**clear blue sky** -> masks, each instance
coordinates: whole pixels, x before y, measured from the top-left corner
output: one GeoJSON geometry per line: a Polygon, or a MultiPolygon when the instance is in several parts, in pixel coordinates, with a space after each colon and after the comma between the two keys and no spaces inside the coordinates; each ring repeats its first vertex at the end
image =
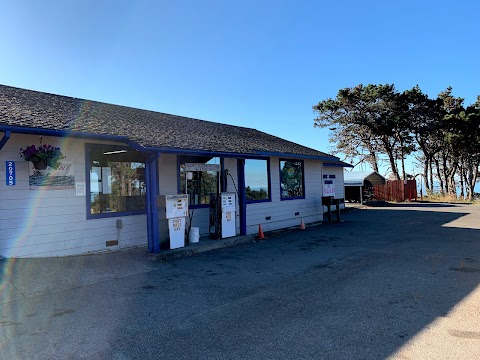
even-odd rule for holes
{"type": "Polygon", "coordinates": [[[402,91],[417,84],[432,97],[450,85],[455,95],[466,98],[466,104],[473,102],[480,93],[479,1],[261,1],[180,0],[170,1],[68,1],[0,0],[0,83],[8,85],[95,100],[255,128],[329,153],[328,130],[313,129],[312,105],[328,97],[334,97],[340,88],[371,83],[393,83],[402,91]]]}

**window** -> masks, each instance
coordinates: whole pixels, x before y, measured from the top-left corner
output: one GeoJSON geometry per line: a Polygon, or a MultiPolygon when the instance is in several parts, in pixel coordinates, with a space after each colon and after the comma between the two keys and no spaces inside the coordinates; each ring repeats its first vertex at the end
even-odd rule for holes
{"type": "Polygon", "coordinates": [[[185,193],[189,194],[189,201],[190,205],[209,205],[211,201],[216,197],[219,191],[219,178],[220,160],[218,157],[213,158],[197,157],[186,157],[182,156],[178,158],[180,163],[179,169],[180,193],[185,194],[185,193]],[[186,169],[186,165],[187,163],[194,167],[186,169]],[[194,169],[205,170],[203,171],[189,171],[194,169]]]}
{"type": "Polygon", "coordinates": [[[297,160],[280,160],[280,171],[281,193],[281,199],[288,199],[303,198],[305,197],[304,188],[304,180],[303,161],[297,160]]]}
{"type": "Polygon", "coordinates": [[[122,148],[111,146],[87,145],[89,181],[89,201],[90,215],[128,213],[140,213],[144,212],[146,208],[145,201],[146,201],[145,170],[144,155],[130,148],[122,148]]]}
{"type": "Polygon", "coordinates": [[[245,185],[246,197],[248,202],[262,201],[266,201],[270,200],[269,174],[268,167],[269,164],[267,160],[247,159],[245,161],[245,185]]]}

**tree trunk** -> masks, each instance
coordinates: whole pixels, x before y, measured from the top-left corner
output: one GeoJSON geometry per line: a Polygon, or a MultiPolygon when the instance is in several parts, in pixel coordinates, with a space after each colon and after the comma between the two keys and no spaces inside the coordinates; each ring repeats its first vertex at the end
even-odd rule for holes
{"type": "Polygon", "coordinates": [[[474,196],[474,190],[479,170],[479,164],[477,163],[472,163],[474,162],[470,160],[468,161],[467,162],[466,176],[467,192],[467,200],[472,201],[474,196]]]}
{"type": "Polygon", "coordinates": [[[445,192],[446,194],[450,193],[449,186],[448,176],[447,167],[447,159],[445,153],[442,153],[442,163],[443,167],[442,172],[443,178],[445,182],[445,192]]]}
{"type": "Polygon", "coordinates": [[[375,152],[371,151],[370,154],[369,158],[369,162],[375,172],[379,173],[379,170],[377,157],[375,152]]]}
{"type": "Polygon", "coordinates": [[[404,153],[403,140],[401,143],[401,159],[402,173],[402,177],[404,181],[406,179],[405,166],[405,157],[404,153]]]}
{"type": "Polygon", "coordinates": [[[461,164],[458,168],[459,177],[460,189],[460,193],[459,195],[461,199],[465,199],[465,185],[466,183],[464,182],[465,174],[464,169],[462,165],[461,164]]]}
{"type": "Polygon", "coordinates": [[[424,163],[423,174],[426,190],[427,192],[431,190],[430,185],[430,183],[428,178],[429,170],[429,166],[430,160],[425,154],[425,159],[424,163]]]}
{"type": "Polygon", "coordinates": [[[442,176],[438,159],[435,159],[435,163],[437,172],[438,180],[439,178],[440,187],[440,191],[443,196],[445,194],[445,190],[442,176]]]}
{"type": "Polygon", "coordinates": [[[400,180],[400,176],[399,175],[393,150],[390,145],[389,140],[385,135],[384,137],[382,137],[381,141],[383,145],[384,149],[388,156],[392,172],[396,180],[400,180]]]}
{"type": "Polygon", "coordinates": [[[434,160],[432,157],[430,160],[429,172],[430,180],[431,190],[433,193],[434,189],[434,183],[433,166],[434,160]]]}

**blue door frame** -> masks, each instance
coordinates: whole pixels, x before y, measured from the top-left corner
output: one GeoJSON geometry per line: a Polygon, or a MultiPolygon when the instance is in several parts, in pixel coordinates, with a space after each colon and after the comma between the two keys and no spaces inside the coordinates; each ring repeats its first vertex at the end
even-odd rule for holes
{"type": "Polygon", "coordinates": [[[157,195],[159,194],[158,179],[158,159],[161,154],[157,154],[150,158],[149,158],[145,165],[146,187],[146,196],[147,218],[147,229],[148,247],[148,251],[152,253],[156,253],[160,252],[160,248],[159,227],[158,218],[157,195]]]}

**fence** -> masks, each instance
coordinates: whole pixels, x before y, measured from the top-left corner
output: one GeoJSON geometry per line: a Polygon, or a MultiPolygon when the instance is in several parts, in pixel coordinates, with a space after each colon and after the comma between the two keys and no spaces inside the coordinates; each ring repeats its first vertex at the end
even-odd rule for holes
{"type": "Polygon", "coordinates": [[[388,181],[383,185],[374,185],[374,198],[378,200],[391,201],[399,202],[417,200],[417,188],[415,180],[394,180],[392,181],[388,181]]]}

